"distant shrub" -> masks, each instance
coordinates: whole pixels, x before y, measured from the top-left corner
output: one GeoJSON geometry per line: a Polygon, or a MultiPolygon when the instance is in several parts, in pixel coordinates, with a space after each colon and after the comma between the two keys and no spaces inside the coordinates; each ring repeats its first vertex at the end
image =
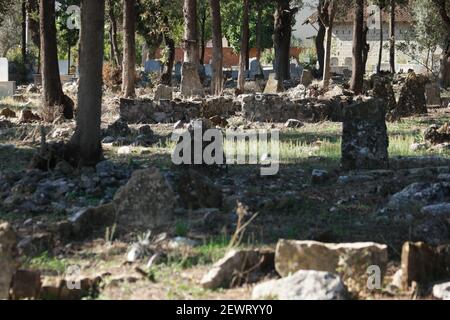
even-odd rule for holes
{"type": "Polygon", "coordinates": [[[122,73],[121,68],[120,68],[112,63],[108,62],[104,64],[103,69],[103,81],[105,85],[109,88],[113,90],[117,90],[121,88],[120,87],[122,83],[122,73]]]}

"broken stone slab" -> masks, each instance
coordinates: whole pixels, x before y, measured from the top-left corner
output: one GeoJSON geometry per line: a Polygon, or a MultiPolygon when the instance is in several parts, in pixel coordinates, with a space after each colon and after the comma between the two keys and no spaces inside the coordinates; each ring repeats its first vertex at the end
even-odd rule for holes
{"type": "Polygon", "coordinates": [[[270,73],[266,86],[264,90],[264,94],[276,94],[280,92],[284,91],[282,82],[276,79],[276,74],[272,73],[271,75],[270,73]]]}
{"type": "Polygon", "coordinates": [[[308,270],[301,270],[292,275],[278,280],[274,280],[259,284],[253,289],[252,295],[252,299],[268,299],[291,300],[343,300],[347,299],[348,295],[347,289],[338,275],[327,272],[308,270]]]}
{"type": "Polygon", "coordinates": [[[345,106],[343,110],[342,156],[341,160],[342,166],[345,170],[364,169],[386,169],[389,165],[389,161],[388,150],[389,142],[385,117],[386,112],[383,100],[370,98],[365,98],[352,104],[345,106]]]}
{"type": "Polygon", "coordinates": [[[329,172],[325,170],[314,169],[312,172],[311,177],[311,183],[314,184],[319,184],[323,183],[327,181],[331,178],[331,176],[329,172]]]}
{"type": "Polygon", "coordinates": [[[450,275],[450,245],[443,245],[434,247],[422,242],[413,243],[411,242],[406,242],[402,248],[401,260],[402,276],[402,284],[405,289],[411,286],[412,282],[415,282],[422,285],[426,285],[430,283],[447,279],[450,275]]]}
{"type": "Polygon", "coordinates": [[[332,244],[334,243],[324,243],[313,241],[308,241],[286,240],[282,239],[277,243],[275,258],[275,267],[277,272],[283,277],[301,270],[311,270],[331,272],[340,274],[342,276],[350,276],[356,279],[367,279],[367,268],[374,265],[379,267],[383,276],[386,270],[386,266],[388,261],[388,249],[386,245],[369,242],[332,244]]]}
{"type": "Polygon", "coordinates": [[[32,299],[38,299],[40,291],[41,285],[41,275],[39,271],[21,270],[17,270],[13,277],[11,289],[11,299],[15,300],[32,299]]]}
{"type": "Polygon", "coordinates": [[[12,280],[17,268],[17,264],[15,260],[16,242],[16,236],[10,225],[7,223],[2,223],[0,226],[0,288],[0,300],[5,300],[9,299],[9,293],[12,280]]]}
{"type": "Polygon", "coordinates": [[[285,123],[285,127],[288,128],[299,128],[304,126],[304,124],[299,120],[294,119],[290,119],[285,123]]]}
{"type": "Polygon", "coordinates": [[[164,175],[159,169],[153,167],[151,168],[135,171],[126,185],[120,188],[117,192],[114,198],[114,203],[116,207],[116,211],[118,226],[128,226],[146,230],[160,227],[173,220],[177,199],[169,183],[164,175]]]}
{"type": "Polygon", "coordinates": [[[241,285],[243,280],[252,279],[257,282],[257,277],[250,277],[250,273],[254,274],[262,271],[273,270],[273,263],[274,255],[273,251],[267,250],[232,250],[226,254],[223,258],[213,265],[212,269],[202,278],[201,283],[202,287],[206,289],[228,288],[241,285]]]}
{"type": "Polygon", "coordinates": [[[433,286],[432,292],[434,298],[444,300],[450,300],[450,282],[447,282],[439,284],[433,286]]]}

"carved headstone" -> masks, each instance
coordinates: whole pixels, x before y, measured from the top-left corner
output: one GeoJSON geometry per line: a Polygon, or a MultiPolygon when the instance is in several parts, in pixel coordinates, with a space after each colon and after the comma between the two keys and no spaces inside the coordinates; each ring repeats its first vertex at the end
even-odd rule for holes
{"type": "Polygon", "coordinates": [[[181,91],[182,95],[187,97],[192,96],[204,96],[204,91],[202,83],[201,83],[198,71],[199,71],[197,65],[192,63],[184,62],[182,68],[181,91]]]}
{"type": "Polygon", "coordinates": [[[435,83],[428,83],[425,88],[426,102],[427,106],[429,106],[440,107],[442,104],[440,88],[439,84],[435,83]]]}

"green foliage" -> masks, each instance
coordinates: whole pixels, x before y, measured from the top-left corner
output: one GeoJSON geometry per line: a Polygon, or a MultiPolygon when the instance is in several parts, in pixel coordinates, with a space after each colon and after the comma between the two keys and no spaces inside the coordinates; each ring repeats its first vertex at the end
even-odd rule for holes
{"type": "Polygon", "coordinates": [[[275,58],[275,54],[273,49],[266,49],[262,52],[261,57],[261,62],[264,64],[272,64],[275,58]]]}
{"type": "Polygon", "coordinates": [[[317,56],[316,49],[314,48],[304,48],[299,55],[298,60],[299,58],[299,63],[303,65],[306,68],[315,68],[317,61],[317,56]]]}

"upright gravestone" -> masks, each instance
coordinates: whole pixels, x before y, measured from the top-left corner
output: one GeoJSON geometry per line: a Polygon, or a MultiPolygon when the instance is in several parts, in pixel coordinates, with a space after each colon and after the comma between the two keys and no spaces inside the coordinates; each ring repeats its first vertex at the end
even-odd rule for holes
{"type": "Polygon", "coordinates": [[[148,60],[145,64],[145,72],[148,73],[161,73],[162,67],[161,62],[158,60],[154,60],[148,60]]]}
{"type": "Polygon", "coordinates": [[[341,160],[344,170],[366,169],[382,169],[388,167],[388,147],[389,143],[385,118],[386,114],[384,103],[382,99],[370,98],[364,98],[343,108],[342,156],[341,160]]]}
{"type": "Polygon", "coordinates": [[[271,73],[267,82],[264,92],[264,94],[276,94],[283,91],[283,89],[282,85],[279,80],[276,79],[276,75],[275,73],[271,73]]]}
{"type": "Polygon", "coordinates": [[[9,81],[9,69],[8,60],[5,58],[0,58],[0,98],[4,97],[13,96],[15,91],[16,85],[15,81],[9,81]]]}
{"type": "Polygon", "coordinates": [[[175,77],[177,81],[177,82],[181,82],[182,65],[182,64],[179,60],[175,65],[175,77]]]}
{"type": "Polygon", "coordinates": [[[313,76],[311,71],[307,69],[305,69],[302,71],[302,75],[301,84],[303,85],[307,88],[311,84],[313,80],[313,76]]]}
{"type": "Polygon", "coordinates": [[[205,64],[204,66],[205,76],[209,78],[212,78],[212,65],[210,64],[205,64]]]}
{"type": "Polygon", "coordinates": [[[435,83],[428,83],[425,88],[426,102],[427,106],[434,107],[441,107],[442,103],[441,96],[440,88],[439,84],[435,83]]]}
{"type": "Polygon", "coordinates": [[[185,62],[182,66],[181,90],[182,95],[186,97],[195,96],[204,96],[204,91],[202,83],[200,82],[199,71],[198,65],[196,64],[185,62]]]}
{"type": "Polygon", "coordinates": [[[252,79],[260,78],[264,78],[263,70],[261,65],[259,61],[255,58],[252,58],[250,61],[249,66],[250,70],[249,71],[250,75],[248,76],[252,79]]]}

